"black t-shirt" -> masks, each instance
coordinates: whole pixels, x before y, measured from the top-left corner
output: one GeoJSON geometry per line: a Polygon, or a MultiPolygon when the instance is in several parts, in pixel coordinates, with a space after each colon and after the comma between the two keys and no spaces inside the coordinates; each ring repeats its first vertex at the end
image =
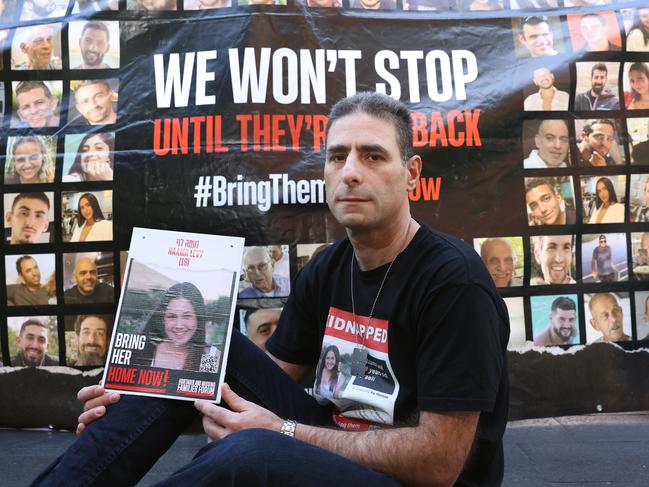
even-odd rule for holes
{"type": "Polygon", "coordinates": [[[279,327],[266,345],[270,353],[287,363],[317,365],[316,382],[325,357],[333,347],[338,349],[337,372],[345,378],[326,399],[335,403],[343,416],[398,425],[410,421],[416,411],[481,411],[475,444],[466,466],[456,485],[499,485],[503,474],[502,436],[506,425],[508,402],[506,355],[509,328],[506,308],[478,254],[463,242],[422,226],[392,267],[379,297],[370,324],[367,318],[388,265],[363,273],[354,265],[354,294],[356,322],[360,324],[369,356],[365,376],[355,377],[349,373],[352,351],[361,340],[356,334],[352,312],[350,286],[350,269],[352,249],[347,239],[340,241],[318,255],[298,274],[293,290],[283,311],[279,327]]]}

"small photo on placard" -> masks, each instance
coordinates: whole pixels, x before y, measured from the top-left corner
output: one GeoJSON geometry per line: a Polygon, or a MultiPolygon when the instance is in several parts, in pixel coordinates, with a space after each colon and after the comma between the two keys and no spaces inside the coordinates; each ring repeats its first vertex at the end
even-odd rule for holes
{"type": "Polygon", "coordinates": [[[73,7],[72,12],[74,14],[81,12],[88,14],[92,14],[93,12],[110,11],[115,11],[119,10],[119,0],[76,0],[73,7]]]}
{"type": "Polygon", "coordinates": [[[257,306],[255,301],[251,301],[249,306],[246,302],[239,301],[240,305],[239,310],[239,329],[245,335],[262,350],[266,350],[266,342],[274,333],[278,325],[283,306],[283,300],[273,300],[268,302],[264,302],[264,306],[257,306]]]}
{"type": "Polygon", "coordinates": [[[628,110],[638,110],[649,109],[649,62],[636,62],[632,63],[624,63],[623,86],[624,104],[628,110]]]}
{"type": "Polygon", "coordinates": [[[13,92],[13,115],[11,121],[11,126],[17,128],[31,128],[58,127],[60,123],[60,102],[63,90],[63,82],[59,80],[40,81],[28,80],[26,81],[12,82],[13,92]]]}
{"type": "Polygon", "coordinates": [[[536,16],[528,16],[512,19],[512,30],[515,42],[517,57],[524,58],[532,58],[548,56],[554,56],[564,51],[564,45],[563,32],[560,17],[549,17],[542,15],[536,16]]]}
{"type": "Polygon", "coordinates": [[[20,17],[23,21],[62,17],[66,14],[68,6],[69,0],[23,0],[22,9],[20,17]]]}
{"type": "Polygon", "coordinates": [[[531,296],[531,313],[532,317],[533,341],[535,346],[548,346],[571,345],[580,344],[579,326],[578,299],[576,294],[561,295],[531,296]]]}
{"type": "Polygon", "coordinates": [[[109,241],[113,239],[113,193],[111,189],[101,191],[79,192],[63,192],[61,205],[62,217],[62,236],[64,242],[82,242],[109,241]]]}
{"type": "Polygon", "coordinates": [[[629,203],[630,207],[630,223],[645,223],[649,222],[649,174],[632,174],[630,181],[629,203]]]}
{"type": "MultiPolygon", "coordinates": [[[[403,9],[411,11],[448,11],[450,8],[450,0],[403,0],[403,9]]],[[[317,0],[307,0],[313,3],[317,3],[317,0]]],[[[342,4],[342,0],[334,0],[337,2],[342,4]]]]}
{"type": "Polygon", "coordinates": [[[632,266],[632,276],[638,280],[649,280],[649,232],[634,232],[630,234],[631,238],[632,266]]]}
{"type": "Polygon", "coordinates": [[[74,80],[70,82],[70,100],[68,116],[69,123],[73,125],[100,125],[115,124],[117,121],[118,89],[119,83],[117,79],[89,79],[87,80],[74,80]]]}
{"type": "Polygon", "coordinates": [[[615,342],[630,341],[632,335],[630,301],[628,293],[624,292],[603,292],[599,293],[586,294],[584,298],[586,325],[586,333],[587,343],[615,342]]]}
{"type": "Polygon", "coordinates": [[[575,235],[544,235],[530,237],[532,261],[531,266],[530,285],[550,285],[573,284],[576,282],[573,276],[575,276],[575,235]]]}
{"type": "Polygon", "coordinates": [[[627,249],[626,235],[623,233],[604,233],[600,234],[582,234],[582,280],[584,284],[597,283],[607,283],[624,281],[628,280],[627,249]]]}
{"type": "Polygon", "coordinates": [[[549,119],[545,120],[525,120],[523,127],[523,142],[524,158],[523,165],[525,169],[547,169],[564,168],[570,166],[570,142],[569,129],[567,121],[559,119],[549,119]]]}
{"type": "Polygon", "coordinates": [[[649,7],[633,9],[621,9],[621,13],[627,35],[626,40],[626,50],[629,52],[649,52],[649,7]]]}
{"type": "Polygon", "coordinates": [[[266,246],[257,246],[245,247],[242,264],[241,279],[239,286],[239,299],[273,297],[287,297],[290,292],[290,272],[287,260],[289,251],[288,245],[270,245],[266,246]],[[281,258],[279,253],[277,247],[281,250],[281,258]]]}
{"type": "Polygon", "coordinates": [[[66,365],[78,367],[103,366],[105,362],[114,319],[114,315],[92,314],[80,314],[64,316],[66,349],[66,365]]]}
{"type": "Polygon", "coordinates": [[[570,86],[570,79],[569,72],[562,68],[543,65],[535,68],[528,79],[524,80],[525,86],[524,91],[525,97],[523,106],[525,111],[567,111],[569,107],[570,95],[568,91],[570,86]],[[527,80],[531,79],[532,84],[527,80]]]}
{"type": "Polygon", "coordinates": [[[331,245],[330,243],[316,243],[314,244],[297,244],[297,271],[301,270],[310,260],[331,245]]]}
{"type": "Polygon", "coordinates": [[[93,20],[80,22],[70,22],[68,26],[69,50],[69,57],[70,69],[115,69],[120,67],[120,38],[119,21],[101,21],[93,20]]]}
{"type": "Polygon", "coordinates": [[[575,97],[574,110],[579,111],[608,111],[620,109],[620,103],[618,85],[620,63],[616,62],[576,62],[577,79],[575,97]]]}
{"type": "Polygon", "coordinates": [[[510,324],[510,335],[507,349],[513,349],[525,346],[526,342],[526,333],[523,297],[509,297],[503,299],[506,305],[508,312],[510,324]]]}
{"type": "Polygon", "coordinates": [[[622,130],[622,125],[618,120],[607,118],[598,118],[600,119],[580,120],[575,120],[575,129],[577,149],[579,152],[579,165],[587,167],[601,167],[625,165],[625,159],[624,139],[622,130]]]}
{"type": "Polygon", "coordinates": [[[57,304],[56,287],[56,267],[54,254],[24,254],[20,255],[5,255],[5,276],[7,288],[7,306],[40,306],[57,304]]]}
{"type": "Polygon", "coordinates": [[[177,0],[126,0],[126,5],[127,10],[146,11],[173,11],[177,10],[177,0]]]}
{"type": "Polygon", "coordinates": [[[54,241],[54,209],[53,192],[33,192],[5,193],[3,197],[5,221],[5,241],[9,244],[29,244],[48,243],[54,241]]]}
{"type": "Polygon", "coordinates": [[[525,199],[529,226],[576,224],[576,218],[575,202],[572,176],[562,176],[560,177],[543,177],[525,178],[525,199]]]}
{"type": "Polygon", "coordinates": [[[645,341],[649,340],[649,291],[640,291],[635,293],[635,303],[636,333],[637,339],[645,341]]]}
{"type": "Polygon", "coordinates": [[[645,117],[641,118],[627,118],[627,127],[630,140],[631,164],[636,165],[649,165],[649,117],[645,117]]]}
{"type": "Polygon", "coordinates": [[[115,132],[94,133],[84,134],[66,134],[65,141],[62,182],[108,181],[113,180],[115,148],[115,132]]]}
{"type": "Polygon", "coordinates": [[[19,367],[59,366],[59,347],[57,321],[57,316],[14,316],[7,318],[8,340],[11,366],[19,367]]]}
{"type": "Polygon", "coordinates": [[[579,53],[614,51],[620,51],[622,42],[620,32],[620,28],[614,11],[607,11],[605,12],[592,12],[569,15],[567,17],[569,30],[574,50],[579,53]]]}
{"type": "Polygon", "coordinates": [[[58,23],[54,23],[17,28],[13,40],[11,51],[11,59],[12,69],[20,71],[27,70],[62,70],[61,52],[61,30],[64,24],[58,23]]]}
{"type": "Polygon", "coordinates": [[[626,175],[611,175],[609,176],[581,176],[580,181],[582,196],[583,218],[583,223],[590,224],[623,223],[625,214],[626,190],[626,175]]]}
{"type": "Polygon", "coordinates": [[[522,237],[490,237],[488,238],[475,238],[473,242],[474,248],[480,255],[483,261],[494,281],[496,287],[504,287],[523,286],[524,260],[523,240],[522,237]]]}
{"type": "Polygon", "coordinates": [[[50,136],[28,135],[27,136],[9,137],[7,141],[7,155],[4,173],[4,184],[30,184],[49,183],[53,182],[55,173],[55,161],[57,145],[57,136],[50,136]]]}
{"type": "Polygon", "coordinates": [[[114,302],[115,296],[114,286],[115,284],[113,252],[104,251],[100,252],[68,253],[63,255],[63,282],[64,290],[63,297],[65,304],[86,304],[109,303],[114,302]]]}

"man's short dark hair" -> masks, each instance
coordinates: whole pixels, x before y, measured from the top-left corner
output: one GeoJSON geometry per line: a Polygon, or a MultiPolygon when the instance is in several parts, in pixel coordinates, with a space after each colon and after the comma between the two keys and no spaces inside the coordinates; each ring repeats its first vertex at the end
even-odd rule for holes
{"type": "Polygon", "coordinates": [[[582,130],[586,135],[590,135],[593,131],[593,125],[608,125],[612,127],[614,135],[617,133],[616,125],[614,121],[610,119],[598,119],[587,122],[583,127],[582,130]]]}
{"type": "Polygon", "coordinates": [[[602,26],[606,25],[606,19],[602,16],[596,13],[588,13],[584,15],[581,17],[580,22],[585,19],[589,18],[593,18],[597,19],[602,26]]]}
{"type": "Polygon", "coordinates": [[[42,89],[44,93],[47,98],[51,98],[52,94],[48,86],[42,81],[22,81],[17,84],[15,92],[16,97],[23,93],[37,89],[42,89]]]}
{"type": "Polygon", "coordinates": [[[397,134],[397,143],[399,147],[401,157],[404,162],[411,158],[414,154],[413,150],[412,121],[409,110],[405,104],[386,95],[373,92],[361,92],[338,101],[330,110],[327,126],[327,134],[335,121],[348,115],[356,113],[363,113],[393,123],[397,134]]]}
{"type": "Polygon", "coordinates": [[[524,37],[523,30],[524,26],[528,25],[529,26],[534,26],[539,25],[543,23],[549,24],[548,17],[544,16],[539,16],[533,15],[535,16],[527,16],[522,19],[520,25],[520,34],[524,37]]]}
{"type": "Polygon", "coordinates": [[[608,69],[605,63],[597,63],[595,64],[594,64],[591,70],[591,77],[592,77],[595,71],[602,71],[606,73],[608,73],[608,69]]]}
{"type": "Polygon", "coordinates": [[[77,336],[81,335],[80,334],[81,326],[84,321],[88,318],[92,318],[93,317],[103,321],[106,326],[107,332],[108,332],[110,318],[104,315],[89,314],[87,315],[78,315],[75,321],[74,326],[74,330],[77,336]]]}
{"type": "Polygon", "coordinates": [[[22,271],[22,262],[28,259],[35,260],[32,256],[28,255],[23,255],[16,260],[16,268],[18,275],[21,275],[22,271]]]}
{"type": "Polygon", "coordinates": [[[554,183],[548,179],[544,178],[531,178],[526,180],[525,185],[525,192],[527,193],[533,189],[546,184],[553,194],[558,194],[554,183]]]}
{"type": "Polygon", "coordinates": [[[555,299],[552,303],[551,307],[551,311],[554,312],[558,309],[565,310],[563,311],[568,311],[572,310],[576,311],[576,305],[573,299],[561,296],[555,299]]]}
{"type": "Polygon", "coordinates": [[[88,21],[84,26],[81,33],[81,37],[88,29],[98,30],[101,31],[105,33],[108,41],[110,40],[110,36],[108,28],[103,22],[93,21],[88,21]]]}
{"type": "Polygon", "coordinates": [[[20,330],[19,335],[23,335],[24,329],[28,326],[38,326],[43,328],[48,329],[48,326],[44,323],[36,319],[28,319],[28,320],[22,323],[20,330]]]}
{"type": "Polygon", "coordinates": [[[73,90],[75,94],[81,88],[97,84],[104,86],[107,91],[111,91],[113,89],[108,81],[104,79],[93,79],[89,80],[82,80],[78,82],[75,86],[73,90]]]}
{"type": "Polygon", "coordinates": [[[47,205],[48,209],[50,208],[50,201],[47,195],[43,192],[31,192],[27,193],[19,193],[14,199],[12,205],[12,212],[16,205],[20,200],[25,199],[36,199],[41,201],[47,205]]]}

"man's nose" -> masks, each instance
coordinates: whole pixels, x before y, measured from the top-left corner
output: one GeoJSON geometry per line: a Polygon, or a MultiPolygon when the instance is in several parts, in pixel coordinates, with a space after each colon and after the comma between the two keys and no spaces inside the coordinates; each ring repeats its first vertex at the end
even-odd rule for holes
{"type": "Polygon", "coordinates": [[[361,179],[361,172],[360,162],[357,155],[352,152],[348,154],[342,169],[342,175],[343,181],[347,184],[357,184],[361,179]]]}

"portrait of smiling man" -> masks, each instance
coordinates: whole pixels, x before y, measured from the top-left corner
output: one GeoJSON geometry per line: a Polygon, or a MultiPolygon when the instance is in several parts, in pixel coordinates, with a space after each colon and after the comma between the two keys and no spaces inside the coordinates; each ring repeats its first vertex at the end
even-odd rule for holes
{"type": "Polygon", "coordinates": [[[62,69],[60,53],[60,34],[61,24],[56,24],[40,25],[18,28],[15,35],[12,47],[12,69],[17,70],[58,70],[62,69]]]}
{"type": "Polygon", "coordinates": [[[15,102],[14,112],[16,116],[12,121],[12,126],[21,128],[26,127],[32,128],[53,127],[59,127],[59,117],[58,112],[59,98],[52,93],[53,88],[58,93],[62,93],[62,81],[22,81],[13,83],[14,88],[15,102]]]}
{"type": "MultiPolygon", "coordinates": [[[[567,296],[559,296],[552,301],[548,318],[548,326],[540,332],[534,336],[534,345],[541,346],[569,345],[574,343],[579,334],[578,325],[579,327],[576,303],[576,295],[573,295],[574,299],[567,296]]],[[[532,306],[535,307],[535,301],[542,299],[546,301],[547,297],[532,297],[532,306]]]]}
{"type": "MultiPolygon", "coordinates": [[[[530,226],[543,225],[555,225],[574,224],[576,220],[576,213],[573,207],[569,208],[557,183],[551,178],[525,178],[525,197],[529,219],[528,222],[530,226]]],[[[570,186],[570,191],[572,191],[572,178],[569,178],[570,186]]]]}
{"type": "Polygon", "coordinates": [[[4,194],[5,209],[10,204],[9,209],[6,210],[5,217],[6,226],[10,227],[10,231],[9,244],[22,244],[45,243],[49,240],[47,231],[50,223],[50,203],[53,193],[36,192],[30,193],[25,192],[17,194],[4,194]]]}
{"type": "Polygon", "coordinates": [[[110,65],[106,60],[106,55],[119,59],[119,27],[117,22],[111,21],[88,21],[86,22],[70,22],[68,32],[70,51],[70,63],[73,69],[105,69],[118,68],[120,64],[110,65]]]}
{"type": "Polygon", "coordinates": [[[576,282],[572,277],[573,271],[574,235],[548,235],[546,236],[531,236],[532,250],[537,267],[532,268],[530,283],[532,285],[547,285],[572,284],[576,282]],[[541,274],[538,273],[538,268],[540,268],[541,274]]]}
{"type": "Polygon", "coordinates": [[[115,124],[117,120],[117,114],[113,106],[115,93],[116,80],[84,80],[82,81],[73,82],[73,89],[74,95],[71,100],[79,114],[83,117],[83,122],[79,116],[74,123],[80,124],[85,122],[90,125],[115,124]]]}
{"type": "Polygon", "coordinates": [[[542,121],[538,124],[538,128],[534,138],[534,144],[536,148],[531,150],[529,155],[524,161],[524,169],[531,169],[561,168],[569,166],[569,154],[570,140],[567,122],[563,120],[551,119],[542,121]]]}

